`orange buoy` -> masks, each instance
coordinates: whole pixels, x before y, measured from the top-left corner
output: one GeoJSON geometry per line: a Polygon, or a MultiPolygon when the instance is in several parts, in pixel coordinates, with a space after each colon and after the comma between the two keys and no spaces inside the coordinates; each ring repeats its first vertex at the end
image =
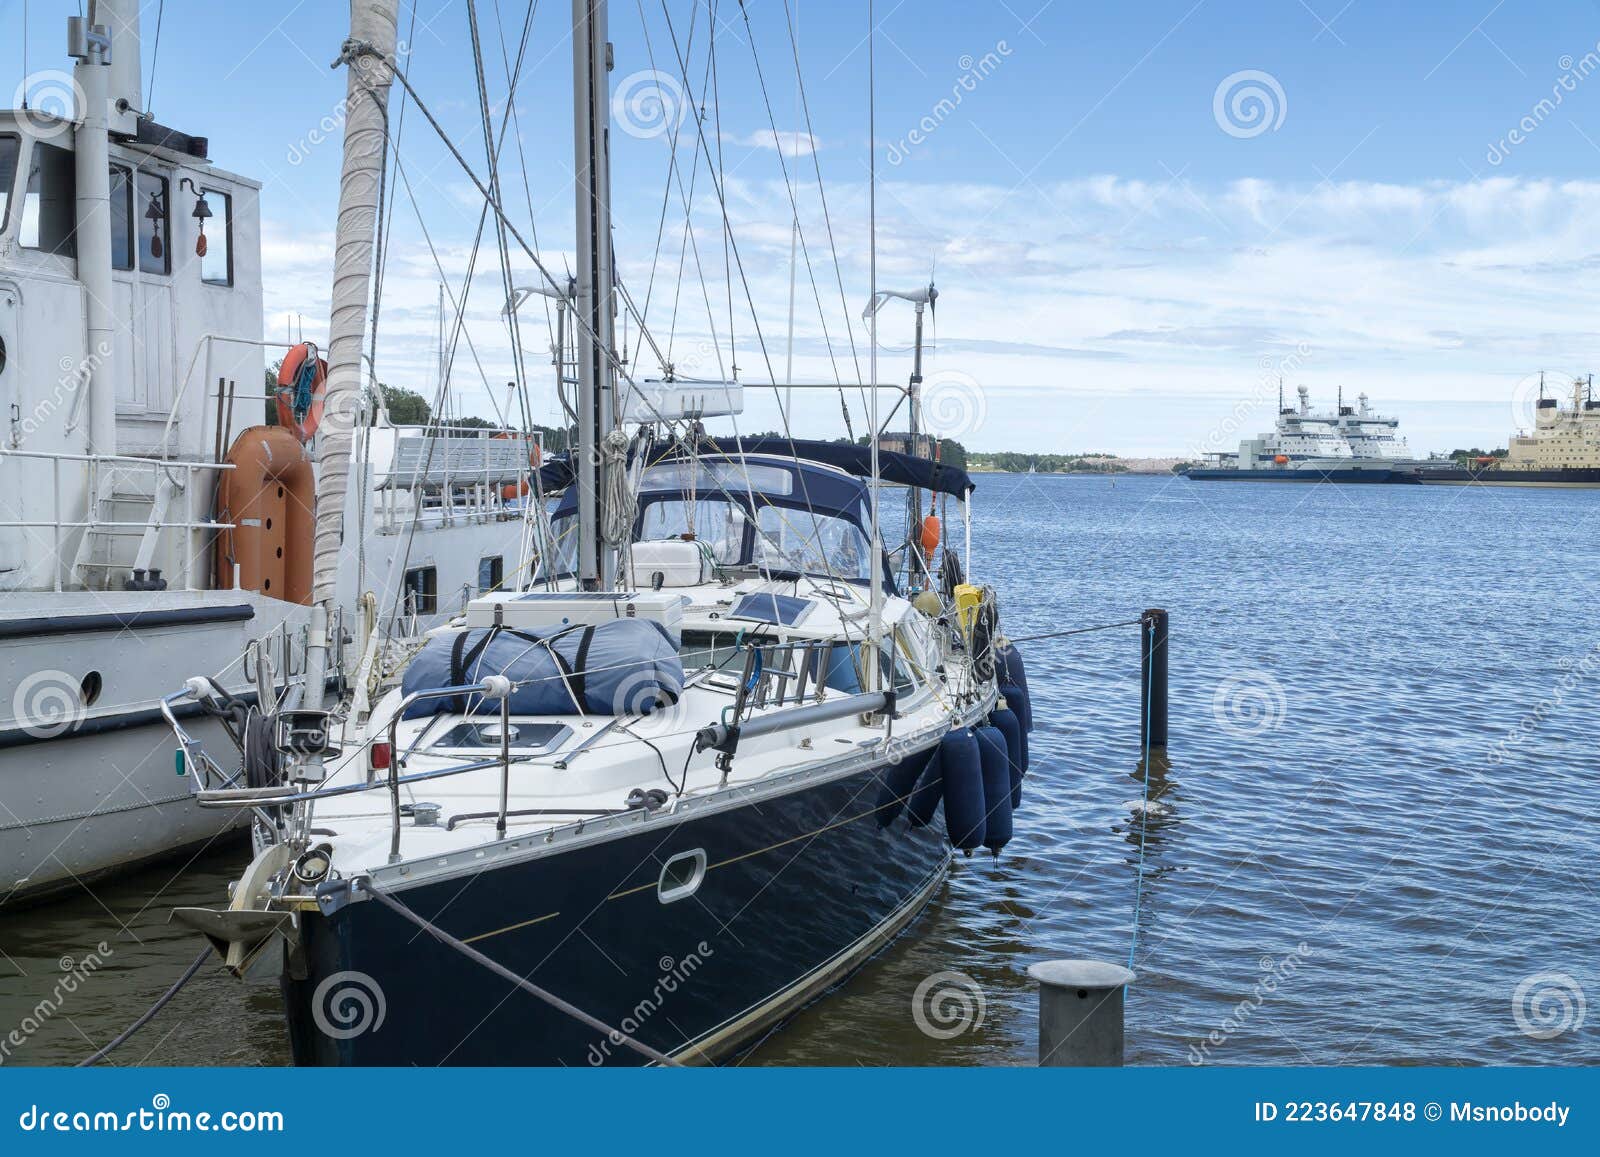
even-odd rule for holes
{"type": "Polygon", "coordinates": [[[219,533],[215,549],[216,588],[233,589],[236,567],[239,587],[288,602],[310,605],[312,595],[315,479],[310,453],[287,428],[256,425],[240,433],[223,460],[234,468],[222,472],[218,488],[216,521],[233,524],[233,529],[219,533]]]}
{"type": "Polygon", "coordinates": [[[1280,454],[1275,456],[1274,459],[1275,464],[1280,465],[1286,465],[1289,461],[1289,456],[1280,454]]]}
{"type": "Polygon", "coordinates": [[[932,512],[922,521],[921,536],[921,545],[925,555],[930,558],[939,546],[942,528],[940,521],[932,512]]]}
{"type": "Polygon", "coordinates": [[[318,355],[314,343],[302,342],[290,348],[279,367],[276,398],[278,424],[295,435],[302,444],[309,442],[320,424],[326,392],[327,362],[318,355]],[[297,405],[300,400],[300,379],[307,362],[311,357],[316,359],[314,367],[308,403],[302,413],[297,405]]]}
{"type": "MultiPolygon", "coordinates": [[[[524,479],[518,483],[506,484],[501,488],[501,496],[503,501],[512,501],[529,493],[531,488],[528,480],[524,479]]],[[[528,458],[531,471],[538,471],[541,465],[541,452],[537,442],[532,442],[528,458]]],[[[499,433],[492,436],[497,439],[510,439],[514,435],[507,433],[499,433]]]]}

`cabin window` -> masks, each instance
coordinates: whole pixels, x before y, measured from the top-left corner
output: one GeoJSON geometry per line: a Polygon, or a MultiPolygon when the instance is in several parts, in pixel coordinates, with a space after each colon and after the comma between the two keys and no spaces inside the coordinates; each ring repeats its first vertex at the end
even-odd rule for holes
{"type": "Polygon", "coordinates": [[[20,139],[14,135],[0,135],[0,231],[4,231],[9,221],[9,211],[20,149],[20,139]]]}
{"type": "Polygon", "coordinates": [[[870,552],[866,537],[858,526],[846,519],[793,508],[764,506],[758,516],[757,560],[762,567],[813,574],[824,574],[847,580],[870,580],[870,552]]]}
{"type": "Polygon", "coordinates": [[[37,141],[32,146],[27,186],[24,195],[19,242],[23,247],[68,257],[74,256],[76,201],[74,157],[69,150],[37,141]]]}
{"type": "Polygon", "coordinates": [[[202,188],[201,192],[212,211],[212,217],[201,222],[207,242],[207,249],[201,260],[201,280],[207,284],[229,287],[233,284],[233,269],[231,255],[232,225],[232,196],[217,189],[202,188]]]}
{"type": "Polygon", "coordinates": [[[480,593],[487,593],[500,589],[504,580],[504,569],[503,556],[488,556],[480,559],[479,565],[478,586],[480,593]]]}
{"type": "Polygon", "coordinates": [[[644,508],[640,537],[644,541],[693,538],[709,546],[716,561],[721,564],[738,564],[742,558],[747,517],[741,508],[720,498],[702,498],[692,502],[679,499],[653,500],[644,508]]]}
{"type": "Polygon", "coordinates": [[[435,567],[430,566],[406,570],[404,578],[405,602],[407,611],[414,614],[425,615],[437,613],[437,571],[435,567]]]}
{"type": "Polygon", "coordinates": [[[151,173],[141,172],[137,174],[134,209],[140,272],[165,275],[170,272],[170,215],[167,179],[151,173]]]}
{"type": "Polygon", "coordinates": [[[112,265],[114,269],[128,271],[134,268],[135,234],[133,212],[133,181],[131,169],[113,165],[110,170],[109,202],[112,246],[112,265]]]}

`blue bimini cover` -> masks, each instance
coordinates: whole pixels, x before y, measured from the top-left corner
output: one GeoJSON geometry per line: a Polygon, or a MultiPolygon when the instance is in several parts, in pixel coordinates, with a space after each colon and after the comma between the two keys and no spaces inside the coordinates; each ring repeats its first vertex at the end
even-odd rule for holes
{"type": "MultiPolygon", "coordinates": [[[[401,686],[404,694],[478,682],[490,675],[505,675],[515,684],[509,709],[515,715],[645,715],[677,701],[683,690],[684,672],[677,648],[662,625],[644,619],[620,619],[590,626],[571,626],[539,632],[494,628],[459,631],[433,636],[407,667],[401,686]]],[[[500,703],[475,694],[417,701],[405,710],[404,717],[413,718],[444,712],[473,715],[499,714],[500,703]]]]}

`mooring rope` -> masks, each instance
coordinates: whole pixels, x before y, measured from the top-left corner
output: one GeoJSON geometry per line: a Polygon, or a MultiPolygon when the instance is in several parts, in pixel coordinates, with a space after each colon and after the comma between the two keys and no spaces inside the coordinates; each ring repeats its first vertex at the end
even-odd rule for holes
{"type": "Polygon", "coordinates": [[[124,1043],[153,1019],[198,972],[213,952],[208,945],[179,978],[156,1002],[129,1027],[107,1044],[74,1067],[87,1067],[95,1065],[112,1051],[124,1043]]]}
{"type": "Polygon", "coordinates": [[[1006,636],[1009,642],[1016,643],[1026,643],[1118,628],[1133,625],[1142,625],[1145,620],[1141,618],[1096,626],[1068,630],[1023,637],[1006,636]]]}
{"type": "Polygon", "coordinates": [[[630,1048],[656,1063],[668,1066],[681,1067],[679,1062],[630,1036],[615,1029],[561,998],[523,978],[439,928],[392,896],[376,887],[368,880],[362,885],[365,892],[428,934],[526,992],[540,999],[591,1028],[630,1048]]]}

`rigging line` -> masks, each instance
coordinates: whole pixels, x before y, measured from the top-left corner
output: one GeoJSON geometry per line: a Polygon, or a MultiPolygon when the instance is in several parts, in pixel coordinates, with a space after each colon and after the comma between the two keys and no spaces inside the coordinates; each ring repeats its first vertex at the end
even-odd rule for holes
{"type": "Polygon", "coordinates": [[[145,107],[144,112],[148,116],[154,107],[154,90],[157,77],[159,58],[159,52],[163,23],[165,0],[160,0],[155,31],[150,72],[150,77],[144,100],[145,107]]]}
{"type": "MultiPolygon", "coordinates": [[[[748,307],[751,313],[753,327],[769,379],[776,389],[776,376],[757,312],[739,248],[730,228],[727,232],[728,244],[736,265],[748,307]]],[[[706,159],[710,178],[717,197],[719,208],[725,225],[729,223],[725,190],[722,184],[711,171],[715,164],[705,138],[704,125],[697,119],[697,142],[706,159]]],[[[692,92],[684,59],[670,15],[666,10],[666,0],[661,0],[685,89],[692,92]]]]}
{"type": "Polygon", "coordinates": [[[103,1047],[74,1067],[91,1067],[96,1065],[115,1049],[124,1043],[153,1019],[199,971],[212,955],[213,949],[207,945],[172,986],[148,1009],[126,1029],[103,1047]]]}
{"type": "MultiPolygon", "coordinates": [[[[853,330],[853,316],[849,307],[842,277],[842,271],[817,150],[813,147],[811,154],[829,246],[836,274],[836,279],[849,342],[858,380],[861,376],[860,361],[853,330]]],[[[788,0],[784,0],[785,22],[789,33],[801,105],[808,136],[814,143],[815,137],[799,53],[798,34],[789,7],[788,0]]],[[[863,397],[864,410],[867,400],[863,397]]]]}
{"type": "MultiPolygon", "coordinates": [[[[644,302],[644,315],[648,315],[660,258],[672,188],[672,177],[677,164],[678,134],[682,123],[680,118],[670,128],[668,181],[664,184],[662,201],[648,282],[644,302]]],[[[635,0],[648,61],[653,73],[660,73],[656,67],[652,41],[642,0],[635,0]]],[[[692,58],[694,32],[697,22],[692,19],[688,39],[689,53],[692,58]]],[[[641,347],[636,345],[633,356],[635,362],[641,347]]],[[[669,350],[671,347],[671,335],[669,331],[669,350]]],[[[641,331],[644,324],[641,320],[641,331]]]]}
{"type": "MultiPolygon", "coordinates": [[[[511,106],[513,124],[516,130],[513,139],[518,150],[519,168],[529,220],[531,237],[536,248],[539,243],[535,210],[532,201],[526,154],[523,141],[519,109],[513,100],[511,106]]],[[[497,30],[501,48],[502,62],[505,69],[508,91],[516,87],[516,80],[521,74],[529,37],[525,31],[514,70],[508,52],[503,21],[500,14],[500,0],[494,0],[497,30]]],[[[551,315],[550,299],[541,295],[546,321],[547,331],[554,345],[554,321],[551,315]]],[[[524,26],[530,30],[538,5],[538,0],[531,0],[524,26]]]]}
{"type": "Polygon", "coordinates": [[[454,949],[496,975],[580,1022],[591,1029],[623,1044],[658,1064],[674,1067],[681,1067],[679,1062],[602,1021],[505,967],[427,920],[387,892],[376,887],[368,876],[363,891],[443,944],[454,949]]]}
{"type": "MultiPolygon", "coordinates": [[[[755,44],[755,37],[747,9],[741,0],[740,8],[744,18],[749,46],[778,158],[791,211],[800,251],[805,263],[836,380],[840,384],[842,401],[843,382],[835,355],[820,291],[811,259],[804,229],[800,222],[797,196],[783,152],[783,147],[768,89],[755,44]]],[[[866,404],[865,392],[863,387],[862,398],[864,408],[866,404]]],[[[859,363],[857,363],[857,373],[859,381],[859,363]]]]}
{"type": "MultiPolygon", "coordinates": [[[[716,167],[719,184],[725,188],[724,145],[721,123],[720,72],[716,48],[717,0],[713,0],[709,12],[709,54],[715,134],[717,146],[716,167]]],[[[735,331],[732,274],[729,257],[732,228],[726,212],[722,215],[724,259],[724,278],[727,300],[729,350],[733,381],[737,381],[739,372],[735,331]]],[[[779,398],[780,411],[782,406],[779,398]]]]}
{"type": "MultiPolygon", "coordinates": [[[[498,157],[499,148],[496,144],[488,93],[477,13],[476,0],[467,0],[468,19],[491,193],[498,202],[501,198],[498,157]]],[[[524,431],[531,432],[531,414],[528,410],[522,345],[518,311],[510,307],[508,321],[512,349],[514,376],[523,411],[524,431]]],[[[509,307],[515,290],[504,226],[497,216],[496,221],[497,248],[500,259],[504,295],[509,307]]]]}
{"type": "MultiPolygon", "coordinates": [[[[738,267],[740,279],[751,314],[753,327],[775,396],[778,392],[774,370],[736,240],[733,236],[727,210],[725,187],[711,171],[713,163],[705,137],[704,126],[697,117],[696,128],[697,144],[706,157],[708,172],[715,189],[730,248],[738,267]]],[[[685,61],[666,1],[662,0],[663,12],[686,92],[692,92],[685,61]]],[[[869,548],[873,553],[873,573],[881,575],[881,542],[875,526],[869,548]]],[[[780,403],[779,410],[785,435],[794,451],[794,439],[789,418],[780,403]]],[[[803,499],[815,518],[815,509],[809,495],[809,485],[803,472],[799,475],[803,499]]],[[[737,443],[740,463],[746,475],[748,491],[753,494],[749,481],[749,472],[741,440],[737,443]]],[[[738,438],[738,421],[736,415],[732,421],[738,438]]],[[[818,535],[820,524],[814,523],[813,535],[818,535]]],[[[835,578],[829,565],[828,570],[830,579],[835,578]]],[[[846,409],[845,418],[848,429],[849,417],[846,409]]]]}

